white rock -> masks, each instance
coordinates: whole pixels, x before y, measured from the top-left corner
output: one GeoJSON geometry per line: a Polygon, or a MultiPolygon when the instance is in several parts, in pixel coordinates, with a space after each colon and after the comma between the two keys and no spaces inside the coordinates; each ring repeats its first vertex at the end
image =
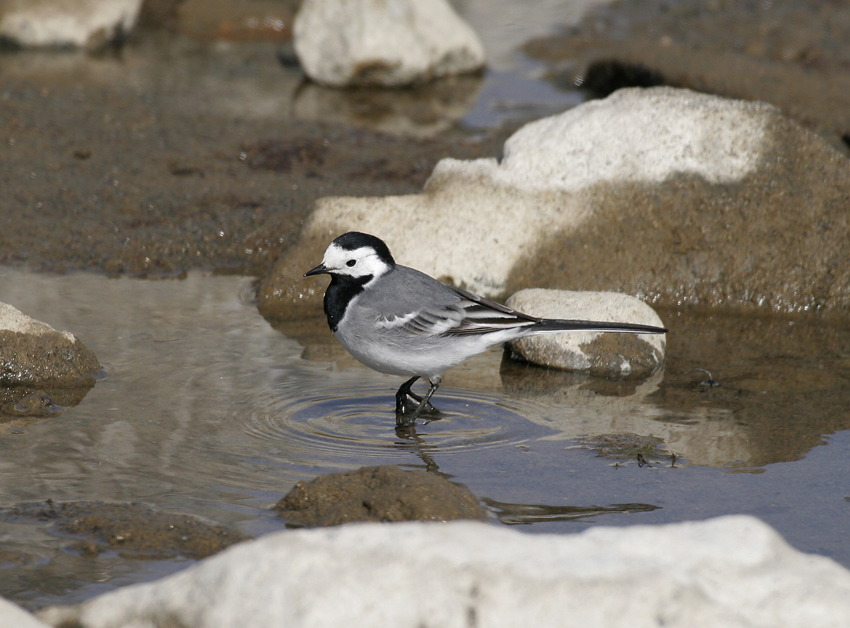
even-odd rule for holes
{"type": "Polygon", "coordinates": [[[6,386],[92,387],[93,378],[101,368],[94,353],[71,332],[57,331],[45,323],[32,319],[10,305],[0,302],[0,383],[6,386]]]}
{"type": "Polygon", "coordinates": [[[510,185],[534,191],[545,189],[577,190],[605,181],[636,181],[659,182],[676,173],[696,174],[712,183],[729,183],[740,180],[755,169],[761,155],[769,116],[777,112],[775,107],[762,103],[731,100],[674,88],[657,88],[649,90],[632,89],[619,91],[602,100],[593,100],[559,115],[545,118],[525,125],[506,142],[503,159],[494,177],[510,185]]]}
{"type": "Polygon", "coordinates": [[[70,341],[76,343],[77,339],[74,335],[67,331],[59,332],[49,325],[40,321],[38,321],[24,314],[12,305],[0,302],[0,331],[8,331],[38,336],[55,333],[60,334],[70,341]]]}
{"type": "Polygon", "coordinates": [[[141,6],[141,0],[6,0],[0,4],[0,34],[24,46],[86,46],[101,45],[133,29],[141,6]]]}
{"type": "Polygon", "coordinates": [[[350,525],[337,528],[281,532],[240,544],[183,572],[154,583],[133,586],[101,596],[76,607],[56,607],[40,612],[40,617],[57,627],[64,622],[84,628],[162,628],[179,625],[187,628],[389,626],[400,628],[427,626],[456,627],[576,626],[683,627],[769,628],[846,626],[850,621],[850,573],[828,558],[803,554],[790,547],[772,528],[750,516],[729,516],[712,520],[659,526],[596,527],[577,535],[529,535],[501,527],[472,522],[350,525]]]}
{"type": "Polygon", "coordinates": [[[336,86],[372,84],[390,86],[401,86],[441,76],[477,70],[484,65],[483,47],[474,32],[454,11],[446,0],[305,0],[299,9],[293,28],[295,50],[307,75],[319,83],[336,86]]]}
{"type": "Polygon", "coordinates": [[[18,606],[0,597],[0,628],[47,628],[47,624],[42,622],[32,615],[18,606]]]}
{"type": "MultiPolygon", "coordinates": [[[[666,335],[603,334],[599,332],[571,332],[559,334],[546,334],[519,339],[509,343],[512,350],[521,357],[536,364],[577,371],[591,370],[601,375],[619,376],[633,373],[648,374],[664,362],[666,335]],[[611,341],[600,346],[593,343],[601,336],[611,341]]],[[[507,300],[506,305],[530,315],[545,318],[592,320],[603,322],[624,322],[664,327],[661,319],[651,307],[636,297],[625,294],[610,292],[567,291],[540,289],[527,289],[516,293],[507,300]]]]}
{"type": "Polygon", "coordinates": [[[759,103],[736,101],[674,88],[634,89],[621,90],[603,100],[589,102],[566,112],[525,125],[506,142],[504,159],[440,160],[421,194],[373,198],[327,197],[319,200],[304,233],[326,243],[350,229],[371,233],[383,239],[400,262],[487,296],[504,293],[512,269],[554,233],[570,234],[594,214],[592,187],[598,184],[640,181],[659,182],[678,173],[696,174],[717,182],[731,183],[746,176],[758,163],[766,126],[778,114],[775,108],[759,103]]]}

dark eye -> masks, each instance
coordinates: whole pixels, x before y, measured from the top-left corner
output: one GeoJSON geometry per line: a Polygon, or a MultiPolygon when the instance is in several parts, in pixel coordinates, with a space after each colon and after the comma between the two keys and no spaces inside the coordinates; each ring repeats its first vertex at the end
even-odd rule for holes
{"type": "Polygon", "coordinates": [[[355,266],[356,262],[357,261],[353,259],[346,261],[346,265],[349,267],[351,267],[355,266]]]}

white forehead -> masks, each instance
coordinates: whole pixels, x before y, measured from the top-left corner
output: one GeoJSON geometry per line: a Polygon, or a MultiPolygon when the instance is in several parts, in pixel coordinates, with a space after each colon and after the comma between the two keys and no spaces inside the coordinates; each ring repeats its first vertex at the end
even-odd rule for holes
{"type": "Polygon", "coordinates": [[[326,250],[323,259],[323,264],[329,267],[333,267],[344,266],[347,261],[353,259],[358,261],[370,255],[376,255],[375,250],[369,246],[365,246],[352,250],[345,249],[332,242],[326,250]]]}

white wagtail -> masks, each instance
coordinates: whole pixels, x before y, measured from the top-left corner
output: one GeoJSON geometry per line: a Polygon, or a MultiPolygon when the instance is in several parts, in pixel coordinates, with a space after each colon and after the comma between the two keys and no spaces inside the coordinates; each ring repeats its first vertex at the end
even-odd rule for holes
{"type": "Polygon", "coordinates": [[[379,372],[410,377],[396,392],[397,423],[411,425],[423,410],[434,411],[428,400],[440,386],[442,372],[493,346],[521,337],[543,333],[585,331],[649,334],[667,333],[665,328],[636,324],[535,318],[461,289],[444,284],[417,270],[396,264],[386,244],[375,236],[357,232],[350,232],[336,238],[328,247],[321,263],[304,275],[328,274],[332,278],[324,297],[324,308],[330,328],[342,345],[360,362],[379,372]],[[422,397],[410,391],[412,384],[422,376],[430,381],[430,390],[422,397]],[[405,420],[413,406],[413,413],[405,420]]]}

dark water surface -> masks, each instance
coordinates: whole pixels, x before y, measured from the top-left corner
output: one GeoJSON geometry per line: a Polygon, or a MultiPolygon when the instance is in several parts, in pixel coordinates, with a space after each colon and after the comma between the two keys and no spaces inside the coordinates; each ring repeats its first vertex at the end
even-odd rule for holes
{"type": "MultiPolygon", "coordinates": [[[[796,548],[832,557],[850,567],[847,533],[850,529],[850,342],[846,327],[818,321],[719,316],[688,311],[660,313],[670,329],[667,367],[647,380],[614,382],[543,370],[508,361],[495,349],[449,372],[434,402],[444,414],[410,432],[396,432],[392,396],[400,381],[358,365],[336,344],[320,317],[274,330],[251,303],[251,280],[191,273],[185,280],[142,281],[81,274],[54,276],[0,268],[0,299],[59,329],[72,331],[96,353],[107,372],[80,404],[59,415],[30,422],[0,422],[0,508],[24,502],[67,501],[140,502],[162,511],[192,515],[254,535],[283,528],[268,509],[299,480],[366,465],[394,464],[446,474],[487,501],[505,523],[536,521],[519,528],[528,532],[574,533],[589,526],[661,523],[748,512],[776,527],[796,548]],[[707,375],[692,368],[708,369],[720,386],[706,386],[707,375]]],[[[152,562],[105,551],[91,557],[41,522],[0,521],[0,594],[28,607],[79,600],[119,586],[160,577],[193,562],[183,558],[152,562]]]]}

